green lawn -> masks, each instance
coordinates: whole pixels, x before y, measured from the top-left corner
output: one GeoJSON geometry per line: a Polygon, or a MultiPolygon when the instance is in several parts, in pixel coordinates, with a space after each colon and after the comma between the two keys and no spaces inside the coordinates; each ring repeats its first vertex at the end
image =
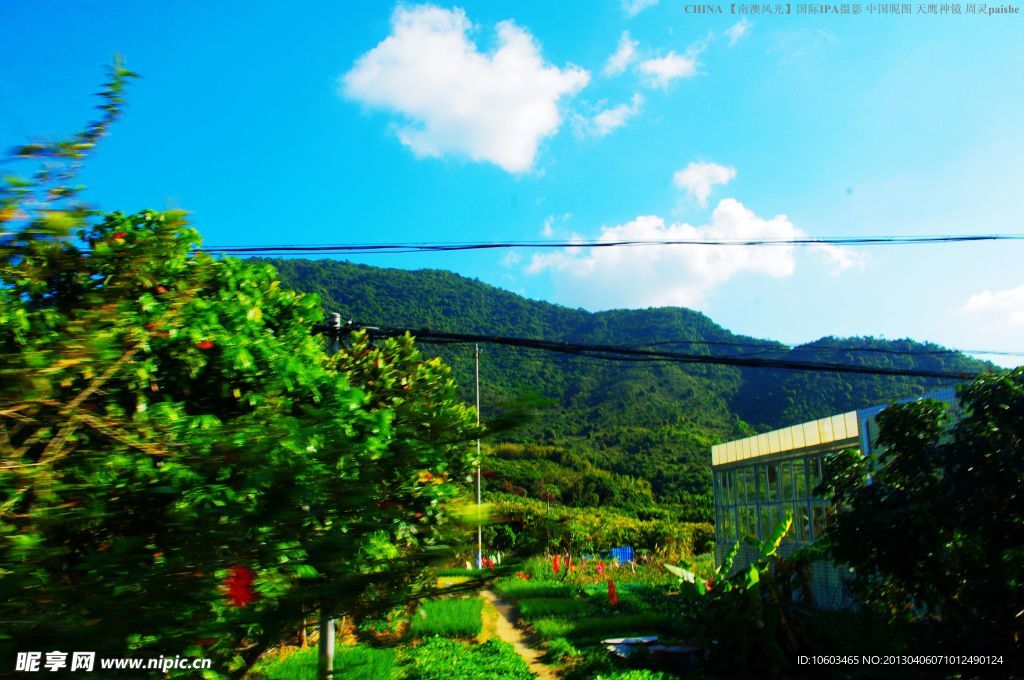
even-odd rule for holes
{"type": "Polygon", "coordinates": [[[482,627],[482,601],[478,597],[454,598],[424,601],[410,619],[410,633],[416,637],[438,636],[449,637],[474,638],[480,634],[482,627]]]}
{"type": "MultiPolygon", "coordinates": [[[[491,640],[482,644],[432,637],[417,645],[396,648],[344,647],[336,649],[335,680],[490,680],[497,677],[506,680],[530,680],[534,677],[522,659],[511,646],[498,640],[491,640]]],[[[317,680],[317,649],[309,648],[265,659],[252,669],[247,677],[253,680],[317,680]]]]}
{"type": "MultiPolygon", "coordinates": [[[[375,648],[363,646],[337,647],[335,658],[335,677],[339,680],[347,678],[366,680],[390,680],[399,677],[395,650],[388,648],[375,648]]],[[[250,672],[249,677],[270,680],[316,680],[318,664],[318,653],[316,647],[303,650],[298,650],[261,661],[250,672]]]]}
{"type": "Polygon", "coordinates": [[[616,637],[658,635],[663,637],[671,635],[673,631],[673,617],[664,614],[645,613],[633,614],[590,616],[579,619],[569,619],[557,617],[543,617],[530,622],[541,639],[549,640],[561,637],[569,640],[574,643],[596,643],[605,638],[616,637]]]}
{"type": "Polygon", "coordinates": [[[478,645],[440,638],[430,638],[422,644],[408,650],[413,663],[408,677],[418,680],[491,680],[497,678],[504,680],[533,680],[534,677],[523,660],[508,643],[493,639],[478,645]]]}

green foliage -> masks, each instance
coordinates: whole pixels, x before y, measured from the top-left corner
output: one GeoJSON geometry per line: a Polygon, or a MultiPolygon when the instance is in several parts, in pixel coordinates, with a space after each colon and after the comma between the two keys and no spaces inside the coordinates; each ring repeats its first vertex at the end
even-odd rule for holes
{"type": "Polygon", "coordinates": [[[683,619],[693,638],[703,646],[713,669],[722,672],[766,672],[777,673],[792,666],[796,654],[807,651],[800,645],[807,639],[791,600],[788,586],[779,572],[778,549],[793,523],[792,513],[787,511],[786,515],[767,539],[756,544],[761,554],[743,568],[733,571],[733,564],[741,546],[736,542],[715,572],[708,580],[698,578],[691,568],[666,565],[667,569],[678,577],[683,596],[683,619]]]}
{"type": "Polygon", "coordinates": [[[508,643],[493,639],[479,645],[470,645],[457,641],[434,637],[409,651],[413,658],[411,680],[491,680],[495,678],[506,678],[510,680],[532,680],[533,676],[523,660],[508,643]]]}
{"type": "MultiPolygon", "coordinates": [[[[392,680],[400,675],[395,648],[377,648],[360,645],[352,647],[336,647],[334,669],[336,678],[358,678],[362,680],[392,680]]],[[[318,666],[318,653],[316,648],[301,649],[263,659],[252,667],[247,677],[253,680],[312,680],[316,678],[318,666]]]]}
{"type": "MultiPolygon", "coordinates": [[[[466,442],[476,434],[473,412],[459,399],[450,371],[437,359],[424,360],[407,337],[372,346],[358,335],[332,359],[313,329],[323,319],[320,300],[283,288],[271,266],[195,253],[200,239],[180,211],[96,214],[79,205],[65,173],[45,171],[0,191],[4,237],[0,237],[0,513],[0,620],[12,649],[41,649],[56,644],[116,657],[184,654],[214,657],[214,667],[236,675],[300,621],[304,611],[321,606],[359,616],[405,599],[420,585],[419,574],[448,537],[449,511],[472,460],[466,442]],[[225,598],[225,578],[238,573],[252,575],[252,586],[225,598]]],[[[118,66],[104,97],[104,117],[72,142],[22,148],[20,155],[75,166],[117,113],[126,72],[118,66]]]]}
{"type": "Polygon", "coordinates": [[[556,663],[561,663],[579,656],[579,650],[564,638],[559,637],[548,641],[546,653],[546,657],[549,662],[556,663]]]}
{"type": "Polygon", "coordinates": [[[606,674],[599,674],[594,676],[594,680],[671,680],[672,676],[661,672],[642,669],[632,670],[619,671],[606,674]]]}
{"type": "MultiPolygon", "coordinates": [[[[485,417],[503,416],[502,406],[518,395],[537,394],[556,406],[536,410],[534,421],[499,436],[523,448],[496,444],[485,465],[497,474],[487,482],[492,489],[560,502],[579,507],[601,505],[638,510],[645,502],[647,483],[657,502],[681,505],[689,521],[710,521],[712,514],[708,451],[714,443],[931,390],[946,383],[928,379],[799,372],[698,365],[628,364],[564,357],[513,348],[486,346],[481,364],[481,386],[485,417]],[[543,479],[546,490],[533,485],[543,479]]],[[[984,370],[992,365],[954,353],[940,354],[936,345],[865,338],[826,338],[792,350],[778,343],[734,335],[696,311],[678,308],[589,312],[533,301],[446,271],[383,269],[341,261],[274,260],[284,281],[298,289],[318,293],[330,311],[339,311],[344,318],[372,324],[628,346],[674,341],[668,348],[700,354],[755,354],[759,357],[954,371],[984,370]],[[878,350],[896,350],[902,354],[886,354],[878,350]]],[[[468,399],[472,398],[472,347],[442,346],[435,350],[452,365],[468,399]]]]}
{"type": "Polygon", "coordinates": [[[454,567],[450,568],[435,569],[435,574],[439,577],[456,577],[479,578],[484,578],[492,576],[494,572],[489,569],[470,569],[468,570],[463,567],[454,567]]]}
{"type": "Polygon", "coordinates": [[[504,578],[495,582],[494,587],[495,592],[505,598],[513,599],[536,598],[573,598],[578,589],[559,581],[521,580],[509,578],[504,578]]]}
{"type": "MultiPolygon", "coordinates": [[[[880,404],[921,394],[949,385],[949,381],[893,376],[854,376],[840,373],[761,370],[748,373],[736,411],[759,430],[789,425],[875,404],[880,404]]],[[[827,337],[796,348],[782,355],[787,359],[900,369],[919,369],[949,372],[978,372],[996,369],[991,363],[970,358],[957,352],[950,352],[932,343],[921,343],[909,339],[891,340],[865,337],[843,338],[827,337]]]]}
{"type": "Polygon", "coordinates": [[[511,527],[516,534],[518,550],[527,554],[533,554],[549,551],[569,551],[573,554],[590,554],[617,546],[629,545],[639,549],[646,549],[667,559],[687,558],[707,551],[714,537],[713,527],[707,523],[695,523],[655,519],[643,520],[606,508],[577,509],[560,506],[548,507],[545,503],[532,499],[493,493],[493,516],[499,521],[511,527]]]}
{"type": "Polygon", "coordinates": [[[562,598],[530,598],[521,600],[518,604],[518,609],[521,616],[528,619],[533,619],[548,616],[554,616],[566,618],[577,618],[583,615],[586,610],[582,603],[576,599],[562,598]]]}
{"type": "Polygon", "coordinates": [[[927,648],[957,648],[964,653],[1020,655],[1024,644],[1020,596],[1024,573],[1024,499],[1019,491],[1024,483],[1024,368],[1006,374],[984,376],[958,390],[962,417],[950,426],[950,416],[943,403],[930,400],[891,406],[878,415],[880,453],[865,460],[851,454],[837,459],[828,468],[825,484],[838,509],[828,537],[831,556],[852,567],[855,575],[851,585],[863,603],[887,622],[913,624],[930,641],[927,648]]]}
{"type": "Polygon", "coordinates": [[[482,600],[476,597],[454,598],[424,601],[411,618],[410,629],[411,634],[418,637],[437,635],[447,637],[474,638],[480,634],[482,627],[482,600]]]}
{"type": "Polygon", "coordinates": [[[569,619],[550,617],[540,618],[530,622],[537,635],[544,640],[550,640],[561,637],[567,638],[575,643],[594,643],[609,637],[655,635],[672,635],[676,629],[676,617],[670,614],[652,613],[630,614],[613,614],[591,616],[581,619],[569,619]]]}

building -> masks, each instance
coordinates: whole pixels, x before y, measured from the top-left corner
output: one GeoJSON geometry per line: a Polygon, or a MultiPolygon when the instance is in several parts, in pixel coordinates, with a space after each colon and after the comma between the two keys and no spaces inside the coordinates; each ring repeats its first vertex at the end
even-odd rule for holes
{"type": "MultiPolygon", "coordinates": [[[[879,432],[875,418],[887,405],[879,405],[835,415],[713,446],[711,451],[714,486],[716,540],[716,564],[720,562],[738,539],[742,545],[734,567],[740,569],[756,557],[757,549],[742,543],[745,537],[765,538],[772,532],[787,510],[792,510],[794,523],[781,548],[783,556],[822,537],[829,523],[831,511],[829,502],[813,494],[821,479],[824,458],[839,451],[853,449],[865,454],[873,450],[879,432]]],[[[837,609],[852,604],[843,588],[843,573],[836,566],[822,562],[812,565],[811,591],[815,601],[822,608],[837,609]]],[[[956,410],[955,390],[947,388],[902,401],[932,398],[947,402],[956,410]]]]}

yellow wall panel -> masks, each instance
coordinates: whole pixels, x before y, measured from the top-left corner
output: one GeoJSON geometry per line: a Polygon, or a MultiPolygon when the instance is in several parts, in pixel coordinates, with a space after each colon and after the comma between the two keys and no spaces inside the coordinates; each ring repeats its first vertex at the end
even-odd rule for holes
{"type": "Polygon", "coordinates": [[[847,438],[853,438],[860,436],[857,417],[857,413],[853,411],[844,414],[844,419],[846,423],[847,438]]]}
{"type": "Polygon", "coordinates": [[[859,430],[856,411],[836,415],[712,446],[712,465],[715,466],[738,462],[769,455],[819,446],[826,446],[834,442],[842,442],[857,439],[859,430]]]}
{"type": "Polygon", "coordinates": [[[790,450],[794,448],[793,434],[791,428],[785,428],[779,431],[780,446],[782,450],[790,450]]]}
{"type": "Polygon", "coordinates": [[[809,422],[803,424],[800,426],[803,431],[805,446],[814,446],[820,444],[821,439],[818,427],[816,422],[809,422]]]}
{"type": "Polygon", "coordinates": [[[847,438],[846,427],[845,420],[841,414],[833,416],[830,418],[833,434],[835,440],[842,440],[847,438]]]}
{"type": "Polygon", "coordinates": [[[823,444],[831,442],[835,440],[832,425],[831,418],[826,418],[817,420],[819,436],[819,443],[823,444]]]}

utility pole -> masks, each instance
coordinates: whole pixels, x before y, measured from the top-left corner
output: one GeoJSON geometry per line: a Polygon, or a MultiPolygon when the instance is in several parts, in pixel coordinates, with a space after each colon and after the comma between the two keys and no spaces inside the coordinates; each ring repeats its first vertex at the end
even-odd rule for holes
{"type": "MultiPolygon", "coordinates": [[[[482,569],[482,510],[481,487],[481,444],[479,435],[476,442],[477,454],[477,493],[478,515],[478,537],[477,570],[482,569]]],[[[479,371],[479,359],[480,355],[479,344],[475,344],[475,377],[476,399],[476,411],[478,431],[480,424],[480,394],[479,371]]]]}
{"type": "MultiPolygon", "coordinates": [[[[335,636],[335,620],[329,606],[322,601],[319,616],[318,665],[318,680],[332,680],[334,676],[335,636]]],[[[338,351],[340,345],[341,319],[340,313],[331,313],[327,321],[328,347],[328,352],[331,356],[338,351]]]]}

